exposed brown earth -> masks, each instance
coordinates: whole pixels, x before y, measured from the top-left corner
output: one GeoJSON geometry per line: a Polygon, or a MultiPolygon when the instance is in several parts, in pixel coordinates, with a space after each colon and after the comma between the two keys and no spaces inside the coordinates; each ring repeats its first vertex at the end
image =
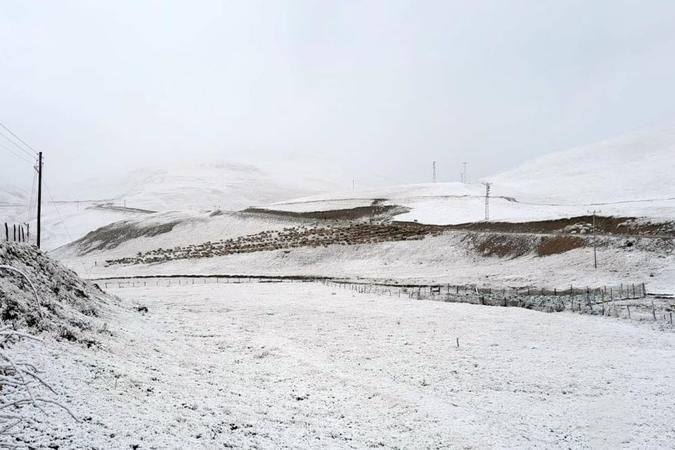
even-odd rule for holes
{"type": "Polygon", "coordinates": [[[545,237],[540,240],[536,248],[536,252],[538,256],[547,256],[566,252],[578,248],[584,247],[587,243],[584,239],[574,236],[554,236],[552,237],[545,237]]]}
{"type": "Polygon", "coordinates": [[[246,213],[254,213],[270,215],[281,217],[306,218],[324,220],[344,220],[375,219],[385,217],[389,217],[410,211],[404,207],[393,205],[379,205],[375,201],[373,205],[344,209],[321,211],[299,212],[276,210],[261,208],[248,208],[242,211],[246,213]]]}
{"type": "Polygon", "coordinates": [[[97,250],[105,250],[112,249],[129,240],[141,237],[151,237],[172,231],[175,226],[182,222],[176,220],[165,223],[150,226],[142,226],[131,221],[125,221],[115,222],[95,230],[94,230],[73,243],[78,247],[80,255],[84,255],[97,250]]]}
{"type": "MultiPolygon", "coordinates": [[[[510,222],[477,222],[446,226],[447,229],[517,233],[554,233],[577,234],[590,234],[593,230],[593,216],[578,216],[576,217],[551,220],[514,223],[510,222]]],[[[650,221],[629,217],[615,217],[595,216],[595,231],[600,234],[612,234],[636,236],[658,236],[675,237],[675,221],[650,221]]]]}

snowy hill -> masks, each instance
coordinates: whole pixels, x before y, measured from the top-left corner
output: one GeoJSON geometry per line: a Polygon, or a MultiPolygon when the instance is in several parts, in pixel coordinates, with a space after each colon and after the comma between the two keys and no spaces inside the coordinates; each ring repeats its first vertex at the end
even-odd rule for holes
{"type": "MultiPolygon", "coordinates": [[[[309,169],[303,163],[287,164],[268,171],[247,164],[222,162],[209,164],[187,163],[133,171],[124,175],[91,181],[54,192],[45,201],[45,242],[48,249],[70,242],[97,228],[119,220],[138,218],[150,212],[227,210],[234,211],[254,206],[277,210],[299,212],[345,209],[373,205],[401,205],[410,211],[395,217],[399,220],[436,224],[451,224],[481,221],[485,218],[485,186],[480,183],[431,183],[392,186],[373,189],[335,191],[336,183],[305,175],[324,172],[309,169]],[[64,202],[50,204],[53,197],[64,202]]],[[[596,209],[603,215],[630,216],[675,219],[675,154],[675,126],[667,129],[646,131],[580,148],[554,153],[526,163],[517,168],[486,178],[492,185],[489,208],[491,221],[525,221],[584,215],[596,209]]],[[[8,223],[28,221],[26,206],[28,195],[12,188],[0,190],[3,217],[8,223]]]]}
{"type": "MultiPolygon", "coordinates": [[[[605,215],[675,218],[675,145],[675,126],[668,129],[645,131],[583,147],[551,154],[524,164],[517,168],[480,180],[492,183],[489,208],[490,221],[518,221],[539,220],[587,214],[591,210],[598,210],[605,215]]],[[[267,205],[267,208],[288,211],[312,211],[366,206],[376,201],[381,204],[394,204],[411,208],[409,213],[397,216],[399,220],[416,220],[423,223],[452,224],[485,220],[485,186],[480,183],[428,183],[413,185],[393,186],[363,191],[346,191],[301,198],[267,205]]]]}
{"type": "Polygon", "coordinates": [[[645,131],[591,145],[554,153],[528,162],[514,169],[488,178],[499,192],[507,193],[521,199],[577,204],[584,203],[607,203],[675,198],[675,127],[653,131],[645,131]]]}
{"type": "Polygon", "coordinates": [[[215,209],[238,210],[255,204],[272,202],[320,191],[336,187],[327,181],[289,174],[283,172],[272,174],[252,165],[230,162],[168,164],[160,167],[138,169],[124,175],[95,180],[62,189],[59,198],[73,200],[83,200],[83,194],[86,198],[106,199],[117,205],[156,211],[215,209]]]}
{"type": "MultiPolygon", "coordinates": [[[[142,220],[143,216],[153,212],[188,211],[195,213],[207,210],[236,211],[253,205],[272,202],[335,188],[335,184],[283,170],[273,174],[250,165],[235,163],[217,162],[213,163],[196,163],[168,164],[159,168],[135,170],[121,176],[111,176],[65,186],[57,187],[44,196],[43,207],[43,247],[50,250],[80,238],[91,231],[119,220],[142,220]]],[[[31,230],[35,229],[35,212],[28,209],[28,197],[15,188],[0,190],[1,219],[10,223],[20,223],[31,221],[31,230]]]]}

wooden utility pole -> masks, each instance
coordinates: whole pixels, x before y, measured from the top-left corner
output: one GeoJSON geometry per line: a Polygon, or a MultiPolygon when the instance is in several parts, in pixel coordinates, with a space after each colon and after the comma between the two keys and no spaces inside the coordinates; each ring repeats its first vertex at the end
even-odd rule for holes
{"type": "Polygon", "coordinates": [[[597,255],[596,234],[596,212],[597,211],[593,210],[593,242],[594,262],[594,268],[597,269],[597,255]]]}
{"type": "Polygon", "coordinates": [[[42,187],[42,166],[43,168],[42,159],[42,152],[39,152],[38,157],[38,168],[37,166],[38,174],[38,188],[37,211],[37,238],[36,242],[38,248],[40,248],[41,242],[41,209],[42,187]]]}

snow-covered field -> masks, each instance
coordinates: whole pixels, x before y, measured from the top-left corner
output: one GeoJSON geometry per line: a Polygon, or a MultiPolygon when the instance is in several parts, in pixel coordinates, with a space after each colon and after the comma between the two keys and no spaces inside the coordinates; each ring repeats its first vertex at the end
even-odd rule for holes
{"type": "Polygon", "coordinates": [[[83,420],[79,425],[58,412],[38,426],[45,434],[25,436],[37,448],[51,443],[66,448],[370,448],[669,448],[675,440],[674,334],[617,319],[559,313],[549,314],[520,309],[431,302],[355,293],[311,283],[219,284],[115,289],[125,305],[107,319],[112,336],[100,333],[101,349],[89,349],[64,342],[22,343],[11,350],[17,354],[35,353],[35,364],[47,370],[43,377],[64,394],[61,399],[83,420]],[[149,313],[138,313],[132,305],[147,305],[149,313]]]}
{"type": "MultiPolygon", "coordinates": [[[[419,240],[345,246],[334,245],[316,248],[300,248],[171,261],[159,264],[104,266],[104,260],[109,254],[120,255],[124,251],[131,256],[130,247],[103,253],[93,253],[85,257],[69,257],[62,260],[65,264],[86,278],[145,275],[206,274],[293,275],[310,275],[354,278],[393,279],[414,282],[465,284],[500,287],[533,285],[540,287],[566,289],[571,285],[596,287],[634,283],[646,283],[650,292],[675,293],[675,253],[648,249],[651,240],[646,238],[642,249],[635,245],[629,248],[603,247],[598,248],[598,269],[593,269],[593,249],[585,247],[559,254],[542,257],[531,254],[515,258],[491,256],[487,257],[477,253],[465,242],[466,234],[461,232],[447,232],[440,235],[419,240]]],[[[147,245],[141,241],[138,248],[143,248],[147,245]]]]}

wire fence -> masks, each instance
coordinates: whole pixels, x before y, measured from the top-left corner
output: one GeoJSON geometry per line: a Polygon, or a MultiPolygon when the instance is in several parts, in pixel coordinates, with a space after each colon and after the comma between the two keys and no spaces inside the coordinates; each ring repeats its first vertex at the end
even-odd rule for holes
{"type": "Polygon", "coordinates": [[[428,284],[407,284],[360,282],[336,280],[322,281],[330,285],[360,293],[384,295],[413,299],[507,307],[518,307],[547,312],[571,311],[583,314],[599,315],[634,320],[659,322],[672,328],[675,308],[675,298],[669,296],[648,294],[645,283],[621,284],[617,286],[605,286],[598,288],[578,288],[571,285],[568,289],[514,288],[502,288],[480,287],[472,285],[428,284]]]}
{"type": "Polygon", "coordinates": [[[529,287],[519,288],[505,288],[481,287],[474,285],[430,284],[406,284],[347,280],[325,277],[285,276],[195,275],[193,276],[156,276],[102,279],[94,280],[103,289],[114,289],[148,287],[170,287],[211,284],[278,283],[297,283],[318,282],[334,288],[348,290],[357,293],[421,300],[505,307],[517,307],[547,312],[571,311],[576,313],[607,316],[640,321],[652,321],[673,328],[673,313],[675,309],[675,298],[669,296],[649,294],[644,283],[631,283],[599,287],[579,287],[571,286],[566,289],[549,289],[529,287]]]}

